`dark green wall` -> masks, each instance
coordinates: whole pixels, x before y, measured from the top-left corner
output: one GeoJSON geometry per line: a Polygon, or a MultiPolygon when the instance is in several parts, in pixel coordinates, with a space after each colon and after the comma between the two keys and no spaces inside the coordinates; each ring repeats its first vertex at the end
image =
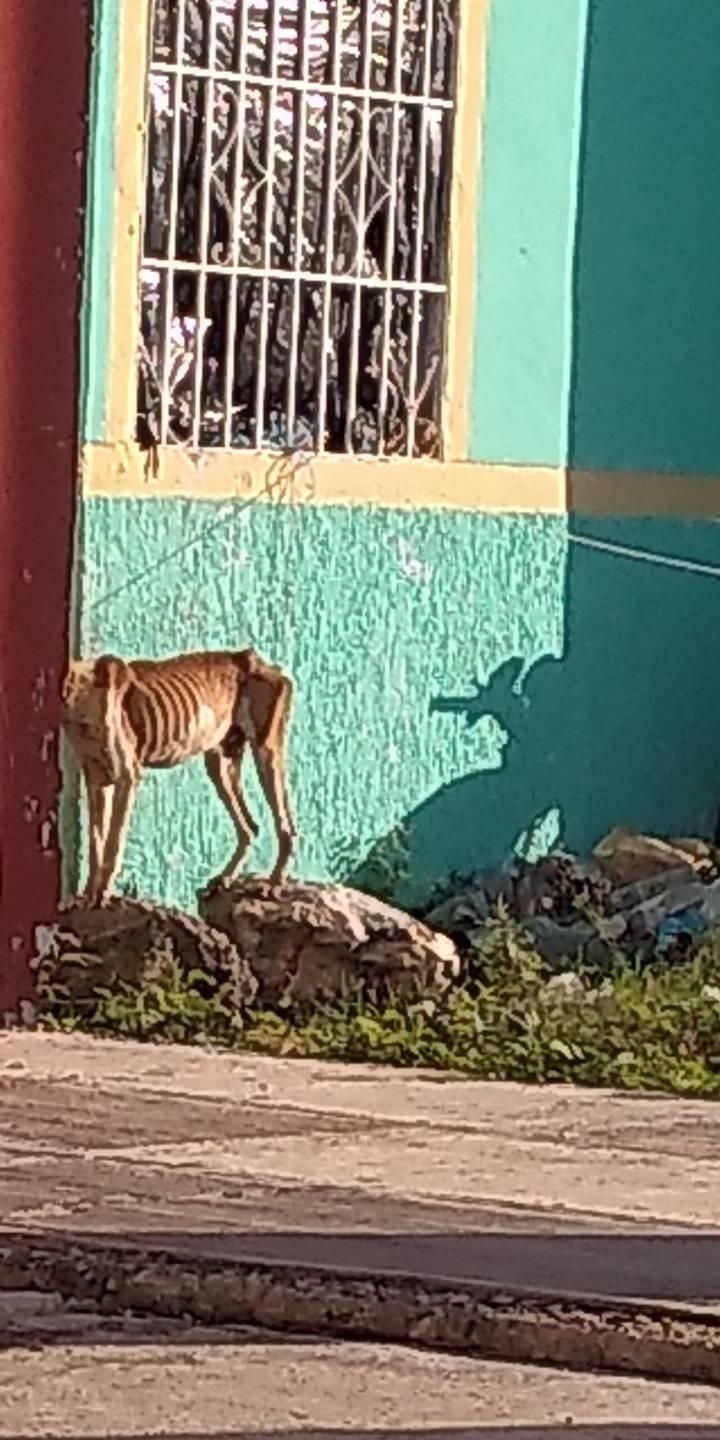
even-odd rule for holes
{"type": "Polygon", "coordinates": [[[720,472],[720,0],[590,0],[585,82],[574,303],[575,354],[570,433],[570,459],[579,467],[700,472],[720,472]]]}

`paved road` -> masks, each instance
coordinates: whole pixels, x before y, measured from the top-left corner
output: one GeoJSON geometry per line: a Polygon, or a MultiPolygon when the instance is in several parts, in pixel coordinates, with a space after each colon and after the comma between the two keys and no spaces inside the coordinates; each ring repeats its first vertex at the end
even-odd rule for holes
{"type": "Polygon", "coordinates": [[[185,1330],[178,1324],[102,1320],[65,1309],[48,1297],[0,1297],[0,1328],[14,1315],[19,1329],[11,1348],[0,1351],[0,1438],[53,1437],[57,1440],[138,1440],[164,1436],[168,1440],[720,1440],[720,1399],[717,1391],[698,1386],[672,1386],[477,1361],[384,1346],[290,1342],[247,1332],[185,1330]]]}
{"type": "Polygon", "coordinates": [[[38,1034],[7,1033],[0,1037],[0,1227],[165,1238],[197,1251],[405,1270],[548,1289],[720,1305],[720,1107],[707,1103],[565,1089],[493,1085],[373,1068],[214,1055],[177,1047],[153,1047],[38,1034]]]}

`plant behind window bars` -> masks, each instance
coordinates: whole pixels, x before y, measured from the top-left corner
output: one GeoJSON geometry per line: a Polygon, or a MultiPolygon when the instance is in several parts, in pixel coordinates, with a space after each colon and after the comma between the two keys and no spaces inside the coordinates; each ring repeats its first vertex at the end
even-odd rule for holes
{"type": "Polygon", "coordinates": [[[448,235],[458,0],[154,0],[148,77],[144,241],[140,278],[141,324],[137,439],[148,448],[153,442],[181,446],[438,457],[446,323],[448,235]]]}

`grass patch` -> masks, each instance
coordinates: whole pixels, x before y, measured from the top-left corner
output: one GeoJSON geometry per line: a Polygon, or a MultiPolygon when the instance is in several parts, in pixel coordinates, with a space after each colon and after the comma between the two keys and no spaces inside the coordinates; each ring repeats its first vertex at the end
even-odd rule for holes
{"type": "Polygon", "coordinates": [[[619,955],[607,972],[553,974],[534,949],[531,938],[515,923],[499,917],[487,925],[470,958],[465,981],[439,997],[408,1005],[373,1005],[359,993],[313,1011],[252,1009],[240,1017],[209,976],[197,971],[184,976],[176,961],[159,957],[156,970],[138,990],[124,984],[96,990],[88,1001],[71,1001],[44,972],[39,981],[40,1023],[45,1027],[148,1040],[196,1043],[259,1053],[433,1068],[483,1079],[540,1083],[565,1082],[712,1097],[720,1094],[720,936],[707,941],[687,956],[636,962],[619,955]]]}

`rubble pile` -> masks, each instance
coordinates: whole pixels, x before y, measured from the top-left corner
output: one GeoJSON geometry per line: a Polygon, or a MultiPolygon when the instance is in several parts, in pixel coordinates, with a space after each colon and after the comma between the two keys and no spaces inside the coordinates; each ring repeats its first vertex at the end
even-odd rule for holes
{"type": "Polygon", "coordinates": [[[697,937],[720,928],[720,858],[712,846],[698,839],[661,840],[626,828],[615,828],[585,858],[557,852],[535,863],[515,859],[500,870],[478,874],[432,907],[424,917],[427,924],[451,937],[461,950],[468,950],[493,915],[500,912],[518,920],[533,937],[538,952],[550,963],[565,968],[569,962],[603,967],[619,952],[640,957],[687,950],[697,937]]]}
{"type": "Polygon", "coordinates": [[[586,857],[556,852],[534,863],[519,859],[460,883],[419,917],[343,885],[287,881],[278,886],[250,877],[200,893],[198,917],[151,902],[119,897],[100,909],[73,904],[63,907],[52,922],[35,927],[35,967],[40,991],[89,1014],[98,996],[157,988],[169,974],[186,978],[220,1000],[240,1029],[253,1005],[314,1008],[358,992],[378,1004],[392,996],[407,1002],[436,997],[463,978],[464,961],[498,915],[519,921],[559,980],[581,969],[606,971],[621,955],[642,961],[661,955],[683,955],[698,938],[720,931],[720,853],[706,842],[692,839],[662,840],[618,827],[586,857]]]}

